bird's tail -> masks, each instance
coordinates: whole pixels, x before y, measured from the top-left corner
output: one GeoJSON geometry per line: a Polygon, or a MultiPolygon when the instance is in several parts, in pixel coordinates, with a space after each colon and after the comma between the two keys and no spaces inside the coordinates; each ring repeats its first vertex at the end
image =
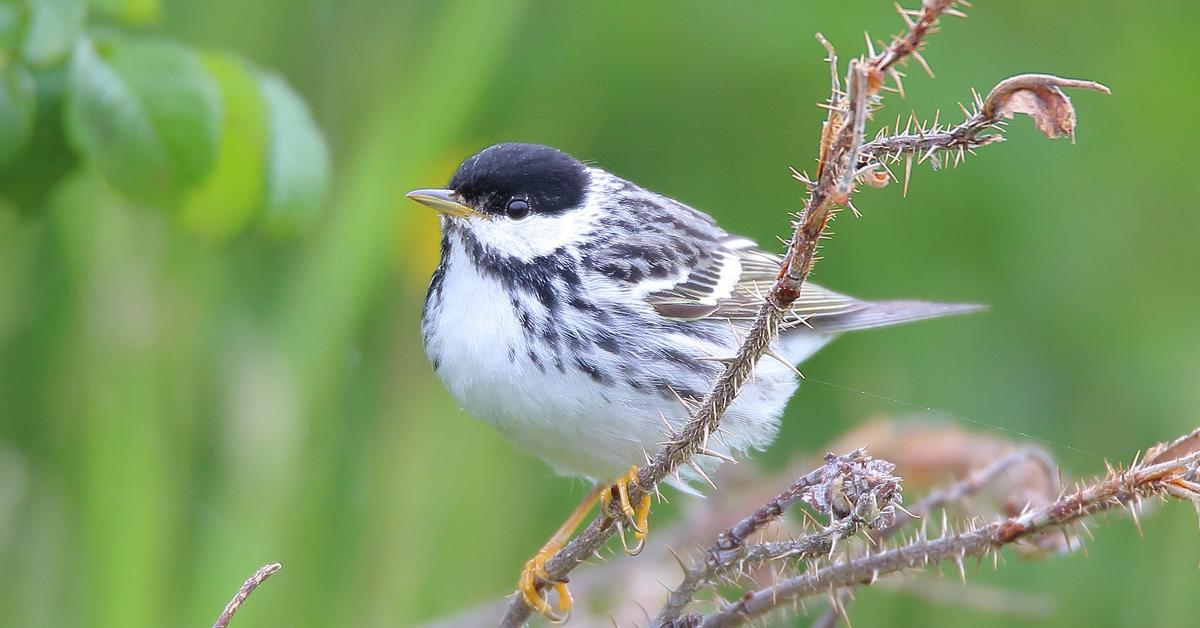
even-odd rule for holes
{"type": "Polygon", "coordinates": [[[863,308],[835,316],[825,317],[811,321],[812,327],[819,332],[837,333],[878,328],[922,320],[964,314],[986,310],[987,306],[976,304],[941,303],[909,300],[866,302],[863,308]]]}

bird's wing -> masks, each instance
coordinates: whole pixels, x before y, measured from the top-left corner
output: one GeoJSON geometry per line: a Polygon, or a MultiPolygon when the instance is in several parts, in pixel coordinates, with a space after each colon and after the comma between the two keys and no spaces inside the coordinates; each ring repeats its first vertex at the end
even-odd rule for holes
{"type": "MultiPolygon", "coordinates": [[[[608,177],[620,184],[619,200],[613,204],[610,219],[623,237],[597,238],[583,251],[589,268],[627,287],[634,298],[643,298],[662,317],[678,320],[743,320],[755,318],[766,292],[774,284],[783,258],[760,249],[752,240],[726,233],[709,215],[675,200],[645,190],[602,171],[594,170],[594,176],[608,177]]],[[[865,301],[829,290],[806,281],[783,324],[784,328],[810,327],[828,333],[872,328],[978,310],[980,306],[909,301],[865,301]]]]}
{"type": "MultiPolygon", "coordinates": [[[[682,279],[670,287],[647,294],[647,300],[659,315],[677,320],[718,319],[752,319],[757,315],[765,294],[774,284],[782,264],[781,256],[763,251],[747,239],[729,236],[719,242],[720,246],[691,268],[682,279]]],[[[833,291],[811,282],[805,282],[797,299],[783,322],[783,329],[806,327],[825,332],[839,332],[873,328],[979,310],[980,306],[969,304],[949,304],[918,301],[865,301],[833,291]]]]}
{"type": "MultiPolygon", "coordinates": [[[[764,296],[774,283],[781,266],[781,257],[758,249],[752,241],[731,236],[719,242],[719,247],[705,256],[671,287],[648,294],[646,299],[661,316],[681,320],[692,320],[706,318],[733,319],[753,319],[758,312],[764,296]]],[[[784,324],[785,328],[806,323],[813,324],[820,319],[845,315],[868,308],[870,303],[837,293],[812,283],[805,283],[784,324]]]]}

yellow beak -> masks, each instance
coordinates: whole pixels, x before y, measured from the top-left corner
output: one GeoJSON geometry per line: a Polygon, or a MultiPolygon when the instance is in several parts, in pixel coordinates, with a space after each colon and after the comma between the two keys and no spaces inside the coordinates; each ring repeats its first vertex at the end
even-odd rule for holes
{"type": "Polygon", "coordinates": [[[459,201],[457,195],[454,190],[446,189],[418,189],[407,193],[406,197],[444,214],[455,217],[480,216],[479,212],[459,201]]]}

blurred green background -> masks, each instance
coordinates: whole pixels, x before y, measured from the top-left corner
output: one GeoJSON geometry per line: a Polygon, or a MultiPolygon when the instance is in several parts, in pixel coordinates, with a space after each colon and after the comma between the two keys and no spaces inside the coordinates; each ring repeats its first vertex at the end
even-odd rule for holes
{"type": "MultiPolygon", "coordinates": [[[[133,33],[167,37],[202,51],[224,49],[280,74],[309,105],[329,144],[333,171],[329,198],[315,224],[290,236],[253,230],[223,240],[206,237],[178,213],[128,201],[63,156],[62,139],[40,137],[0,186],[0,622],[13,626],[208,626],[240,582],[264,561],[285,564],[235,620],[237,626],[398,626],[430,619],[509,593],[520,565],[552,531],[585,489],[515,450],[457,408],[432,373],[420,348],[419,309],[437,254],[436,221],[402,193],[444,182],[460,160],[485,145],[513,139],[551,144],[716,215],[730,229],[772,244],[803,196],[785,167],[811,168],[829,73],[812,33],[823,31],[845,59],[861,50],[864,30],[881,37],[901,27],[889,2],[792,0],[752,3],[243,0],[132,2],[133,33]]],[[[841,217],[815,278],[861,297],[915,297],[990,303],[987,314],[846,337],[804,367],[811,376],[1073,446],[1049,445],[1070,473],[1086,474],[1196,425],[1200,401],[1200,218],[1196,198],[1198,4],[1176,0],[1145,10],[1120,2],[979,1],[969,20],[951,20],[926,51],[937,81],[910,65],[906,101],[891,97],[883,121],[911,111],[958,120],[956,102],[1012,73],[1035,71],[1099,80],[1115,89],[1111,97],[1078,92],[1079,141],[1044,141],[1026,119],[1014,122],[1009,142],[990,147],[952,172],[916,168],[907,200],[896,185],[856,197],[864,218],[841,217]]],[[[1200,538],[1191,508],[1175,505],[1146,518],[1144,539],[1120,516],[1099,527],[1089,553],[983,571],[975,582],[1050,594],[1059,604],[1044,626],[1186,626],[1200,616],[1200,538]]],[[[800,389],[766,465],[812,450],[871,416],[910,413],[911,407],[811,382],[800,389]]],[[[868,590],[851,609],[855,625],[1003,626],[1012,619],[868,590]]]]}

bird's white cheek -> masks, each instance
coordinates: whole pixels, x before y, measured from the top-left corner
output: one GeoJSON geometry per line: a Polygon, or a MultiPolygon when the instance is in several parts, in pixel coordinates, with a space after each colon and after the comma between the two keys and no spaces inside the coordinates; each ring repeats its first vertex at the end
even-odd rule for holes
{"type": "Polygon", "coordinates": [[[472,220],[467,226],[478,241],[494,252],[526,261],[550,254],[561,248],[575,244],[592,229],[596,213],[589,206],[551,216],[533,214],[521,220],[514,220],[502,217],[483,220],[472,220]]]}

